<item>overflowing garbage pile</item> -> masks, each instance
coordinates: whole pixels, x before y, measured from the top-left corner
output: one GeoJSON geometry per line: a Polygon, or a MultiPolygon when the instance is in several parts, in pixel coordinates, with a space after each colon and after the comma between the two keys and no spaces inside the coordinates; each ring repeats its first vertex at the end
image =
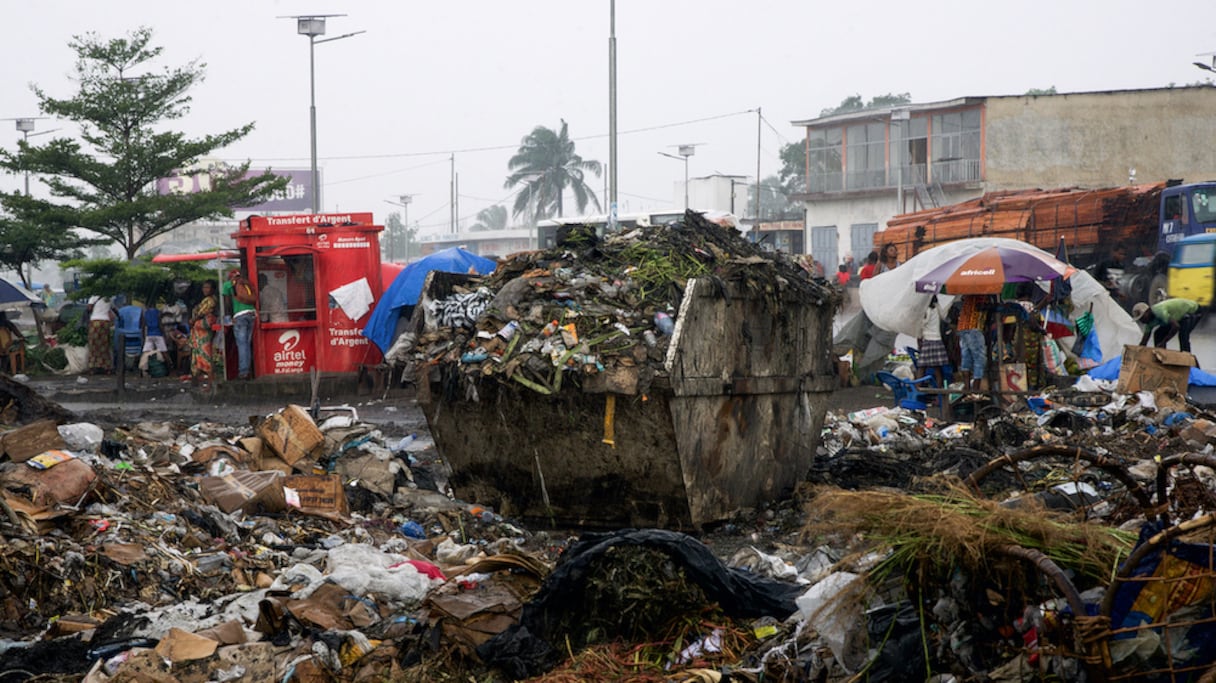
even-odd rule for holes
{"type": "Polygon", "coordinates": [[[1200,680],[1216,660],[1216,417],[1188,405],[1163,407],[1152,393],[1121,394],[1101,383],[1088,391],[1054,391],[1002,410],[981,411],[971,423],[946,423],[925,413],[886,407],[828,415],[817,464],[798,496],[743,513],[697,538],[663,529],[626,529],[574,538],[556,529],[531,530],[492,510],[445,495],[447,474],[425,437],[386,434],[349,408],[309,411],[292,405],[241,426],[147,421],[105,429],[64,414],[0,431],[0,680],[139,681],[588,681],[1102,680],[1153,681],[1200,680]]]}
{"type": "Polygon", "coordinates": [[[662,226],[639,227],[599,238],[590,226],[575,227],[559,235],[556,248],[518,254],[501,261],[493,274],[455,286],[449,296],[432,299],[425,306],[425,329],[404,335],[388,354],[398,358],[409,349],[416,364],[458,369],[466,384],[476,385],[482,377],[515,384],[545,395],[557,394],[567,382],[579,386],[588,381],[628,387],[627,393],[644,393],[654,380],[665,375],[663,364],[688,280],[703,277],[737,284],[779,309],[781,297],[791,295],[818,305],[834,306],[839,296],[822,281],[813,281],[804,270],[784,254],[764,252],[734,230],[706,219],[702,214],[688,210],[682,221],[662,226]]]}
{"type": "Polygon", "coordinates": [[[1216,418],[1193,405],[1179,404],[1173,392],[1118,393],[1116,383],[1085,380],[1075,388],[1051,390],[1002,408],[987,407],[970,422],[941,422],[928,413],[883,407],[828,415],[820,458],[811,472],[804,543],[826,545],[840,561],[798,601],[811,642],[832,654],[813,663],[825,676],[838,669],[877,680],[1028,680],[1195,680],[1216,674],[1216,475],[1216,418]]]}

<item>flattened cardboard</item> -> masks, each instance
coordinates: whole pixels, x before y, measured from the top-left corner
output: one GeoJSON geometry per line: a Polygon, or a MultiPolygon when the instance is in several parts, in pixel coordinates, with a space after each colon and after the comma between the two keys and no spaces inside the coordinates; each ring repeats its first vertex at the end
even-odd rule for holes
{"type": "Polygon", "coordinates": [[[1149,347],[1126,345],[1124,349],[1117,388],[1118,393],[1135,393],[1141,391],[1149,391],[1155,394],[1167,390],[1175,395],[1185,397],[1188,390],[1190,368],[1197,365],[1195,357],[1192,353],[1149,347]]]}
{"type": "Polygon", "coordinates": [[[249,513],[258,511],[275,512],[284,510],[286,506],[283,498],[282,475],[278,472],[255,472],[240,470],[221,477],[204,477],[199,480],[200,490],[206,500],[215,505],[224,512],[228,513],[239,509],[249,513]]]}
{"type": "Polygon", "coordinates": [[[290,465],[302,459],[315,456],[324,444],[324,436],[303,407],[295,405],[290,405],[262,421],[258,426],[257,433],[264,440],[264,445],[290,465]]]}
{"type": "Polygon", "coordinates": [[[35,505],[43,505],[52,506],[59,503],[68,503],[74,505],[84,496],[96,478],[96,474],[88,464],[76,457],[49,469],[39,470],[24,466],[11,470],[4,475],[3,480],[13,488],[28,486],[31,493],[31,502],[35,505]]]}
{"type": "Polygon", "coordinates": [[[349,510],[342,484],[342,479],[336,475],[294,475],[285,477],[282,484],[283,488],[294,491],[299,503],[298,508],[304,513],[317,514],[336,513],[342,515],[348,514],[349,510]]]}
{"type": "Polygon", "coordinates": [[[155,649],[156,655],[175,663],[206,658],[211,656],[219,648],[219,643],[209,638],[191,633],[172,626],[167,635],[160,640],[155,649]]]}
{"type": "Polygon", "coordinates": [[[57,422],[46,418],[4,433],[0,438],[0,450],[14,462],[23,462],[40,453],[51,450],[65,449],[66,445],[58,431],[57,422]]]}

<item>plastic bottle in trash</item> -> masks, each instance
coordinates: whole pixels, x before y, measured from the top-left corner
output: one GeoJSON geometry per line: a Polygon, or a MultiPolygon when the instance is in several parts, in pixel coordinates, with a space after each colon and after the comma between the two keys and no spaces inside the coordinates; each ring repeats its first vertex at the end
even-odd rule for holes
{"type": "Polygon", "coordinates": [[[882,439],[886,439],[889,434],[889,429],[885,426],[881,426],[878,430],[878,436],[882,439]]]}
{"type": "Polygon", "coordinates": [[[663,335],[671,335],[674,330],[674,322],[668,313],[661,311],[656,311],[654,318],[654,324],[663,335]]]}
{"type": "Polygon", "coordinates": [[[557,320],[553,320],[546,324],[542,331],[542,335],[545,337],[549,337],[558,329],[559,325],[557,320]]]}
{"type": "Polygon", "coordinates": [[[510,341],[514,336],[519,327],[518,321],[510,321],[497,332],[498,336],[507,341],[510,341]]]}
{"type": "Polygon", "coordinates": [[[417,437],[416,433],[412,433],[402,438],[395,449],[396,452],[400,452],[404,451],[415,441],[417,437]]]}

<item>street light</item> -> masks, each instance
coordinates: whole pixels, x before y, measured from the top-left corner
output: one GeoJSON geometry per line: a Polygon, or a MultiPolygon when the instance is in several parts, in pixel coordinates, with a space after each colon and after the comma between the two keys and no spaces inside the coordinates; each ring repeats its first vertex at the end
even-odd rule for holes
{"type": "Polygon", "coordinates": [[[326,18],[347,16],[343,14],[328,14],[326,15],[295,15],[281,18],[293,18],[297,20],[297,34],[309,36],[310,74],[310,130],[311,152],[312,201],[311,208],[314,215],[320,212],[319,205],[320,185],[317,158],[316,114],[315,95],[315,58],[314,51],[315,45],[347,38],[367,31],[358,31],[320,40],[315,39],[325,33],[326,18]]]}
{"type": "MultiPolygon", "coordinates": [[[[42,135],[54,132],[59,129],[55,129],[33,133],[35,129],[35,121],[44,117],[19,117],[21,118],[5,119],[2,120],[11,120],[15,122],[17,131],[23,133],[23,139],[28,145],[28,138],[32,136],[42,135]]],[[[30,191],[29,185],[30,179],[30,174],[28,170],[24,173],[24,194],[29,197],[30,191]]]]}
{"type": "Polygon", "coordinates": [[[1216,53],[1201,53],[1197,56],[1211,56],[1211,64],[1200,62],[1193,62],[1194,66],[1210,72],[1216,72],[1216,53]]]}
{"type": "Polygon", "coordinates": [[[673,159],[684,161],[684,209],[687,211],[689,207],[688,170],[688,158],[695,153],[696,144],[686,144],[684,145],[678,145],[678,152],[679,156],[662,152],[658,152],[659,155],[673,159]]]}

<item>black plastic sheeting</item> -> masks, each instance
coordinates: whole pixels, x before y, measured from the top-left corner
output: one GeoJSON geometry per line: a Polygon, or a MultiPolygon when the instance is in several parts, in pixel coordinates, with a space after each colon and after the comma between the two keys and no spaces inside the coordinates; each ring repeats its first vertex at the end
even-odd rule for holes
{"type": "Polygon", "coordinates": [[[562,652],[551,647],[549,640],[554,634],[549,632],[550,625],[563,622],[560,617],[584,590],[588,575],[599,559],[613,546],[641,546],[661,551],[682,567],[688,580],[699,586],[709,600],[717,603],[727,615],[736,618],[755,618],[766,616],[784,619],[797,610],[795,598],[805,590],[804,586],[761,577],[739,569],[728,567],[697,539],[682,533],[657,529],[627,529],[605,534],[586,535],[567,550],[562,561],[549,576],[531,601],[523,607],[519,624],[508,629],[477,648],[478,655],[488,664],[515,678],[526,678],[542,674],[561,660],[562,652]]]}

